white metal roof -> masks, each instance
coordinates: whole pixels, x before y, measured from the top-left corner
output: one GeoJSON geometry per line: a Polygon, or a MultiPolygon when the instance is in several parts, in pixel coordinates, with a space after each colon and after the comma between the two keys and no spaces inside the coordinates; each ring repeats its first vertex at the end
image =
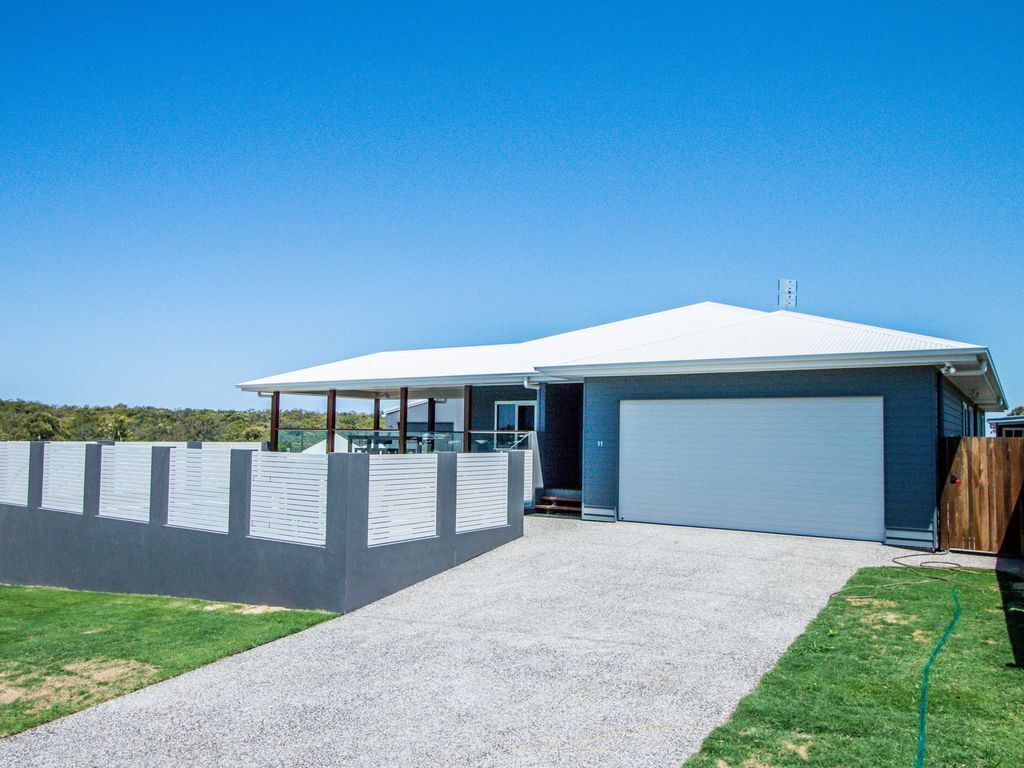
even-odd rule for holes
{"type": "Polygon", "coordinates": [[[711,302],[706,302],[514,344],[381,352],[246,382],[239,387],[251,391],[319,392],[330,388],[355,392],[393,392],[396,386],[434,388],[518,382],[528,377],[532,381],[580,380],[583,376],[622,375],[865,366],[951,364],[960,369],[958,385],[971,388],[976,401],[1001,409],[1004,398],[985,346],[786,311],[767,312],[711,302]]]}

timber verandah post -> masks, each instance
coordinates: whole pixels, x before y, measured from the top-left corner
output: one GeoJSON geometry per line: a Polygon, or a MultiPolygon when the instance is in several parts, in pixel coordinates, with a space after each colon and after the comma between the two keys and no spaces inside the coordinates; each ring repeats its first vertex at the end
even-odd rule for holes
{"type": "Polygon", "coordinates": [[[278,439],[280,411],[280,391],[273,391],[271,397],[270,430],[270,450],[275,452],[278,451],[278,439]]]}
{"type": "Polygon", "coordinates": [[[335,442],[336,418],[336,400],[337,392],[334,388],[327,392],[327,427],[326,452],[329,454],[334,452],[335,442]]]}
{"type": "Polygon", "coordinates": [[[463,452],[467,453],[471,452],[471,435],[470,431],[471,427],[472,399],[472,385],[466,384],[464,390],[463,441],[463,452]]]}
{"type": "Polygon", "coordinates": [[[400,394],[399,431],[399,454],[406,454],[407,425],[408,419],[408,387],[400,387],[400,394]]]}

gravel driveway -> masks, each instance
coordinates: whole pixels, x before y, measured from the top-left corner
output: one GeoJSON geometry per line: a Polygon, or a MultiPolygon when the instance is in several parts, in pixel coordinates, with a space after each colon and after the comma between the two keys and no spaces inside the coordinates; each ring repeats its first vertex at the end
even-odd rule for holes
{"type": "Polygon", "coordinates": [[[860,566],[888,563],[895,551],[877,544],[624,523],[610,524],[528,518],[524,538],[347,616],[0,742],[0,766],[415,766],[678,766],[732,710],[847,578],[860,566]]]}

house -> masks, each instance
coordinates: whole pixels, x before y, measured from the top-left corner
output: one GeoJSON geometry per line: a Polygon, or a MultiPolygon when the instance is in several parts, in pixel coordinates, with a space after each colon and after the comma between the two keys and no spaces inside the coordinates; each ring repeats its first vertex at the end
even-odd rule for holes
{"type": "MultiPolygon", "coordinates": [[[[583,518],[661,523],[882,541],[899,545],[929,547],[935,545],[939,436],[982,434],[985,411],[1005,411],[1005,397],[987,347],[788,311],[771,312],[706,302],[514,344],[381,352],[245,382],[242,390],[272,394],[272,442],[280,393],[374,399],[379,420],[379,399],[399,398],[405,411],[410,398],[461,400],[467,426],[456,446],[465,452],[531,446],[539,456],[541,497],[554,490],[582,495],[583,518]]],[[[399,451],[432,449],[409,441],[402,434],[399,451]]]]}
{"type": "MultiPolygon", "coordinates": [[[[463,428],[463,410],[461,400],[455,399],[442,398],[433,400],[425,399],[408,402],[408,432],[428,432],[428,424],[434,424],[430,431],[447,432],[461,432],[463,428]],[[430,412],[431,408],[435,409],[432,416],[430,412]]],[[[397,430],[399,426],[401,407],[396,406],[382,411],[384,419],[384,430],[397,430]]]]}
{"type": "Polygon", "coordinates": [[[989,419],[988,423],[994,431],[996,437],[1024,437],[1024,415],[1011,415],[1011,416],[989,419]]]}

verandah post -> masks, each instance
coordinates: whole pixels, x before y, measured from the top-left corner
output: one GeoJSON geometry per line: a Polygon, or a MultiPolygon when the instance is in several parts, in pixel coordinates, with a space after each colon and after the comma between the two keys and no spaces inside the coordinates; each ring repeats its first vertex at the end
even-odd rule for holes
{"type": "Polygon", "coordinates": [[[334,388],[327,392],[327,428],[326,451],[329,454],[334,452],[335,442],[336,416],[336,400],[337,392],[334,388]]]}
{"type": "Polygon", "coordinates": [[[271,398],[270,429],[270,450],[275,452],[278,451],[278,440],[280,409],[280,391],[273,391],[271,398]]]}
{"type": "Polygon", "coordinates": [[[399,454],[406,454],[407,425],[408,419],[408,387],[400,387],[400,394],[399,431],[399,454]]]}
{"type": "Polygon", "coordinates": [[[472,402],[472,385],[464,385],[464,404],[463,427],[463,452],[468,454],[471,450],[471,436],[470,432],[471,426],[472,402]]]}

